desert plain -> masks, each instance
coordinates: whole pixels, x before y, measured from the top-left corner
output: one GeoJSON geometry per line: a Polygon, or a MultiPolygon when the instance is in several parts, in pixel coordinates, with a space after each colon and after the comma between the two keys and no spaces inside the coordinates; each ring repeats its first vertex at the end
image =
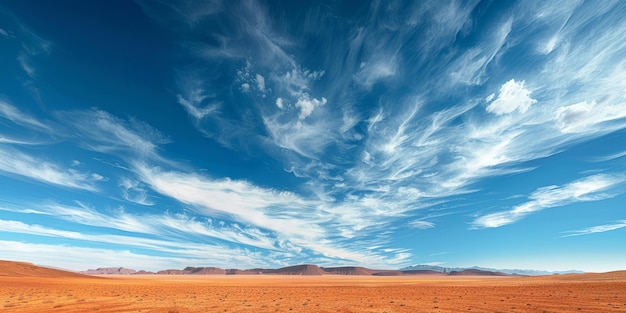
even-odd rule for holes
{"type": "Polygon", "coordinates": [[[0,262],[0,312],[163,312],[167,313],[200,312],[626,312],[626,271],[594,274],[574,274],[531,277],[440,276],[432,275],[398,276],[355,276],[333,275],[308,276],[257,275],[129,275],[89,276],[39,267],[26,263],[0,262]]]}

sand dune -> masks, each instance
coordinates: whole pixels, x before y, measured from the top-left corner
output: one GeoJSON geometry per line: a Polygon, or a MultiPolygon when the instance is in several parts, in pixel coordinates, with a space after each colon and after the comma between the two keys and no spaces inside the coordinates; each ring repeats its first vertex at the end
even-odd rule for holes
{"type": "Polygon", "coordinates": [[[31,263],[0,260],[0,276],[13,277],[42,277],[68,278],[70,277],[81,278],[90,277],[78,273],[62,270],[38,266],[31,263]]]}
{"type": "Polygon", "coordinates": [[[577,281],[581,282],[592,281],[599,281],[597,282],[606,281],[614,281],[619,280],[626,281],[626,270],[622,271],[616,271],[601,273],[570,274],[560,274],[545,276],[538,277],[538,279],[550,280],[557,281],[577,281]]]}

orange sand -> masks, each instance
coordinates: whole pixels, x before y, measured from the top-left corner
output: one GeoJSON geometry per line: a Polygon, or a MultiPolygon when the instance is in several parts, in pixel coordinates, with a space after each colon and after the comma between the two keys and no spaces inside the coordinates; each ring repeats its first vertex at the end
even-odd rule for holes
{"type": "Polygon", "coordinates": [[[626,312],[626,271],[603,274],[563,275],[544,277],[464,277],[430,276],[380,277],[362,276],[213,276],[109,276],[105,278],[81,277],[20,277],[0,276],[0,312],[197,312],[626,312]]]}

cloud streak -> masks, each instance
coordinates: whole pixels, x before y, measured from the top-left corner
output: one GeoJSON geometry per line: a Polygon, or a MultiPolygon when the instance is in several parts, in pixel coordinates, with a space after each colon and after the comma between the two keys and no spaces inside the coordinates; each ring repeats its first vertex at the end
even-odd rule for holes
{"type": "Polygon", "coordinates": [[[567,237],[587,235],[612,231],[620,229],[626,227],[626,220],[620,220],[612,223],[601,225],[594,226],[578,230],[568,231],[564,232],[567,233],[561,237],[567,237]]]}
{"type": "Polygon", "coordinates": [[[50,131],[51,127],[38,120],[34,118],[30,115],[21,111],[14,106],[0,99],[0,116],[6,119],[11,121],[16,124],[29,128],[40,131],[50,131]]]}
{"type": "Polygon", "coordinates": [[[597,174],[560,186],[549,186],[541,188],[537,190],[529,196],[529,201],[519,205],[510,210],[492,213],[478,217],[473,221],[472,225],[477,228],[492,228],[501,227],[518,221],[526,216],[545,209],[562,206],[572,203],[590,201],[597,201],[613,197],[610,191],[617,186],[623,183],[626,179],[620,176],[603,174],[597,174]]]}
{"type": "Polygon", "coordinates": [[[86,190],[95,192],[99,190],[97,186],[97,182],[103,180],[102,176],[96,173],[81,172],[73,169],[66,169],[54,163],[38,158],[29,155],[12,148],[5,148],[0,145],[0,171],[6,173],[19,175],[45,183],[59,186],[86,190]]]}
{"type": "Polygon", "coordinates": [[[69,122],[69,125],[73,130],[82,135],[79,143],[87,149],[99,152],[120,156],[128,161],[148,159],[159,162],[166,162],[159,152],[159,145],[168,143],[169,139],[167,138],[157,130],[145,123],[134,119],[127,121],[118,118],[102,110],[93,109],[93,110],[58,112],[58,118],[69,122]]]}

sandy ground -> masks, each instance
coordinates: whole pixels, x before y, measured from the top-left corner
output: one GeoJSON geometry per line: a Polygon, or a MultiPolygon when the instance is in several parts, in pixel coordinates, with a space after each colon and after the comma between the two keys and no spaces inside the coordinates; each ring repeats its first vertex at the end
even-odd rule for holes
{"type": "Polygon", "coordinates": [[[595,312],[626,312],[626,272],[618,272],[611,274],[562,275],[546,277],[458,277],[436,276],[374,277],[368,276],[205,276],[118,276],[102,278],[50,277],[0,277],[0,312],[190,312],[595,312]]]}

